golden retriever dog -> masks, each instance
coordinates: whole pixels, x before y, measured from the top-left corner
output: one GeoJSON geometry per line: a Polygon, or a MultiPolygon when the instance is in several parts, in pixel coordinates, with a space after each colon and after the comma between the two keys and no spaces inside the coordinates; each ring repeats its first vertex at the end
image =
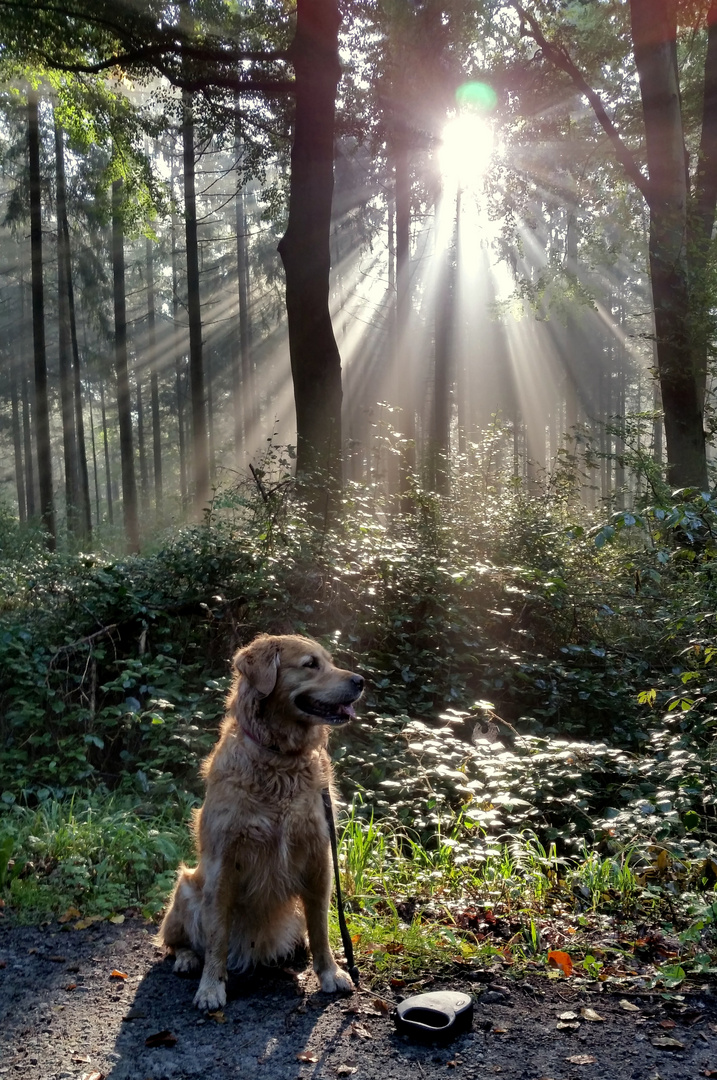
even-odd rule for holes
{"type": "Polygon", "coordinates": [[[227,969],[244,970],[256,964],[275,962],[290,955],[308,931],[309,945],[323,992],[352,990],[351,978],[335,963],[328,939],[328,909],[333,879],[329,835],[321,792],[332,784],[332,771],[327,749],[328,727],[343,725],[355,716],[352,705],[363,693],[363,677],[335,667],[329,653],[306,637],[262,635],[234,655],[235,680],[227,700],[227,711],[219,741],[202,766],[207,795],[193,822],[198,860],[196,868],[180,867],[177,883],[156,939],[175,953],[175,972],[191,973],[205,963],[194,1003],[201,1010],[217,1010],[225,1004],[227,969]]]}

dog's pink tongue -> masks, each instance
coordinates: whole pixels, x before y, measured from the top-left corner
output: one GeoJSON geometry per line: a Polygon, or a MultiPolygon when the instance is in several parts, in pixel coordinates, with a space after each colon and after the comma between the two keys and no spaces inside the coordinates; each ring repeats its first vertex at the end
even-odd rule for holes
{"type": "Polygon", "coordinates": [[[340,708],[340,713],[347,716],[351,719],[355,719],[356,717],[355,711],[351,705],[341,705],[340,708]]]}

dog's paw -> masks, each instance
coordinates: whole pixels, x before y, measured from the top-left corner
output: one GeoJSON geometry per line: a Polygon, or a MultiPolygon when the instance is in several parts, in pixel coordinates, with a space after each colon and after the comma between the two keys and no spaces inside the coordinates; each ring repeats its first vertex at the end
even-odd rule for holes
{"type": "Polygon", "coordinates": [[[203,979],[194,998],[194,1004],[199,1010],[212,1012],[223,1008],[226,1003],[226,983],[221,980],[205,982],[203,979]]]}
{"type": "Polygon", "coordinates": [[[194,951],[188,948],[177,948],[175,951],[175,961],[173,969],[174,973],[180,975],[189,975],[197,973],[201,965],[200,959],[194,951]]]}
{"type": "Polygon", "coordinates": [[[353,992],[354,986],[352,979],[348,974],[336,966],[334,968],[325,970],[317,973],[319,978],[322,991],[327,993],[344,992],[353,992]]]}

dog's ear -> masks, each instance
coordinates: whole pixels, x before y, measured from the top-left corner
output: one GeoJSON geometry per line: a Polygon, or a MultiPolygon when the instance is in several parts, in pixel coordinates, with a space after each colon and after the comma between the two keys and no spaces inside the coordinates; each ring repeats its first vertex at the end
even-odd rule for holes
{"type": "Polygon", "coordinates": [[[278,643],[275,638],[265,635],[256,639],[249,645],[237,652],[233,659],[234,667],[248,682],[260,697],[266,697],[272,692],[276,684],[280,662],[280,656],[278,643]]]}

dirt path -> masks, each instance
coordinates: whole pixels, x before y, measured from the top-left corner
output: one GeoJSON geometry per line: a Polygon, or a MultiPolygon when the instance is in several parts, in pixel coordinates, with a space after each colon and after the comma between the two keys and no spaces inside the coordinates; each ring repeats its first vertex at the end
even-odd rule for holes
{"type": "Polygon", "coordinates": [[[554,983],[537,974],[519,982],[483,973],[479,982],[457,978],[444,986],[479,993],[473,1031],[446,1048],[416,1046],[397,1036],[375,993],[364,990],[350,998],[333,999],[320,993],[313,975],[269,972],[231,982],[229,1003],[218,1020],[199,1015],[191,1004],[196,983],[173,976],[170,963],[151,943],[152,927],[135,918],[119,926],[99,922],[83,930],[62,930],[57,923],[43,929],[0,926],[0,1076],[60,1080],[107,1077],[113,1080],[254,1077],[265,1080],[354,1076],[359,1080],[418,1080],[455,1075],[472,1079],[500,1075],[502,1080],[573,1080],[682,1080],[717,1074],[717,998],[708,991],[669,1003],[658,996],[629,997],[639,1011],[626,1011],[618,995],[576,990],[568,982],[554,983]],[[574,1020],[577,1029],[556,1030],[560,1014],[587,1007],[596,1011],[605,1021],[574,1020]],[[164,1032],[159,1046],[147,1047],[147,1038],[164,1032]],[[662,1038],[676,1041],[674,1048],[658,1044],[662,1038]],[[113,969],[126,973],[127,979],[111,976],[113,969]]]}

